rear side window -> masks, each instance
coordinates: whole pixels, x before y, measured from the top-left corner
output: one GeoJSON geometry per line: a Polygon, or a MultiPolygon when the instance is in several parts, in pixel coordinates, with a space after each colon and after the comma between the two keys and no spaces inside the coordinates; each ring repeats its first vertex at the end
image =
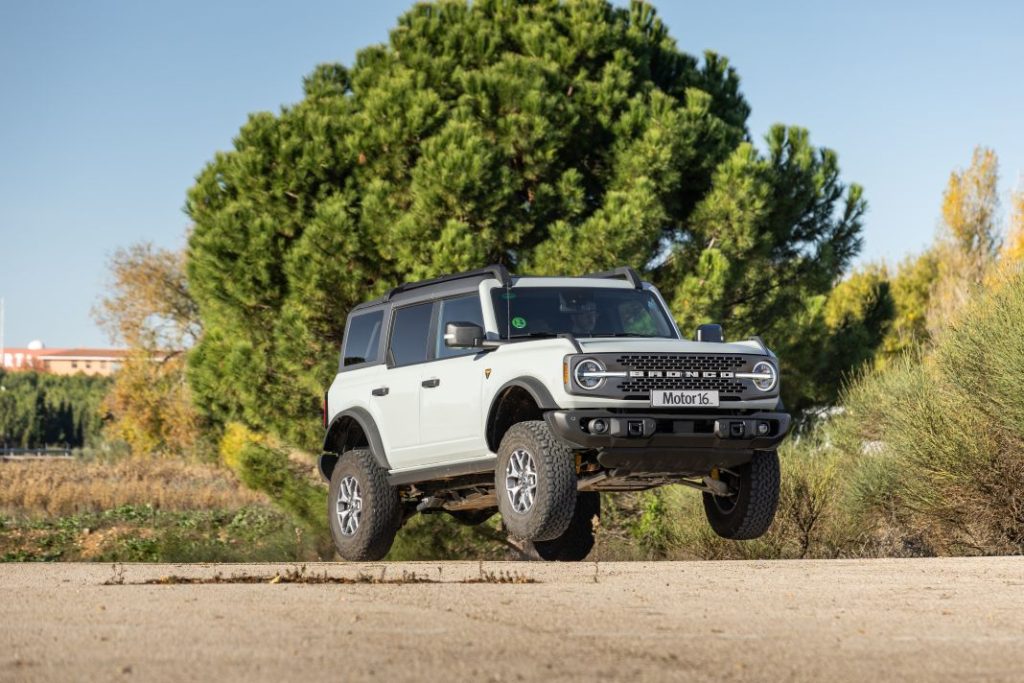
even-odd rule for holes
{"type": "Polygon", "coordinates": [[[484,325],[479,295],[475,294],[469,296],[443,300],[440,303],[440,318],[435,341],[435,354],[437,359],[478,353],[479,349],[470,349],[452,348],[445,345],[444,340],[445,327],[450,322],[467,322],[476,324],[482,328],[484,325]]]}
{"type": "Polygon", "coordinates": [[[429,302],[395,310],[390,343],[390,348],[395,365],[401,366],[426,361],[428,353],[428,338],[433,304],[429,302]]]}
{"type": "Polygon", "coordinates": [[[383,318],[383,311],[379,310],[353,316],[350,320],[348,329],[344,344],[343,365],[347,366],[378,361],[380,334],[383,318]]]}

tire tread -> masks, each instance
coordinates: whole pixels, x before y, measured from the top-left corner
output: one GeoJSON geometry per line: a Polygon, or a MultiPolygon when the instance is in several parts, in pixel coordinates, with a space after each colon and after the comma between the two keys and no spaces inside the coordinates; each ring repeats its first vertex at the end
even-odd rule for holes
{"type": "Polygon", "coordinates": [[[376,461],[369,449],[355,449],[346,452],[342,455],[334,469],[328,499],[328,512],[332,534],[339,555],[350,561],[377,561],[386,556],[392,545],[401,522],[401,509],[397,491],[389,484],[386,471],[376,461]],[[338,482],[347,475],[354,475],[361,486],[364,503],[359,530],[351,537],[342,536],[336,526],[335,499],[338,482]]]}
{"type": "Polygon", "coordinates": [[[517,422],[506,432],[499,448],[499,458],[496,476],[499,506],[506,529],[512,537],[526,541],[549,540],[559,537],[568,527],[575,512],[577,479],[572,451],[557,440],[546,423],[541,420],[517,422]],[[546,474],[552,495],[546,496],[538,495],[528,517],[522,519],[513,513],[504,491],[504,472],[507,456],[514,448],[514,443],[523,441],[532,442],[534,455],[538,460],[538,476],[542,470],[546,474]]]}
{"type": "Polygon", "coordinates": [[[773,451],[755,453],[751,461],[744,469],[743,476],[749,477],[749,491],[745,504],[738,505],[736,514],[742,513],[740,520],[720,520],[716,511],[710,494],[704,494],[704,503],[708,519],[716,533],[721,536],[733,540],[752,540],[760,537],[768,531],[774,520],[778,504],[781,479],[780,465],[777,452],[773,451]]]}

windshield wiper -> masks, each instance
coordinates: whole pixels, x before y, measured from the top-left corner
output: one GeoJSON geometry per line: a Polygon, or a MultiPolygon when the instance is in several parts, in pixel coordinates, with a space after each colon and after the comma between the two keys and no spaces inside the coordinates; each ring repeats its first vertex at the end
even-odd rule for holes
{"type": "MultiPolygon", "coordinates": [[[[663,338],[656,335],[652,335],[639,333],[625,332],[620,333],[615,333],[597,334],[585,335],[594,338],[603,338],[626,337],[635,337],[652,338],[650,337],[663,338]]],[[[581,334],[576,336],[582,336],[581,334]]]]}

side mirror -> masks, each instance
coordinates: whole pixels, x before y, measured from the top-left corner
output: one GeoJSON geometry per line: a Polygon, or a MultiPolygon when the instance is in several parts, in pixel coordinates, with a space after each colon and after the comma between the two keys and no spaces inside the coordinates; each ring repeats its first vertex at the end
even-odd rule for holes
{"type": "Polygon", "coordinates": [[[446,346],[452,348],[473,348],[482,346],[485,336],[483,328],[476,324],[468,322],[449,322],[445,328],[444,341],[446,346]]]}
{"type": "Polygon", "coordinates": [[[699,342],[715,342],[720,343],[724,341],[723,327],[719,324],[704,324],[697,327],[696,340],[699,342]]]}

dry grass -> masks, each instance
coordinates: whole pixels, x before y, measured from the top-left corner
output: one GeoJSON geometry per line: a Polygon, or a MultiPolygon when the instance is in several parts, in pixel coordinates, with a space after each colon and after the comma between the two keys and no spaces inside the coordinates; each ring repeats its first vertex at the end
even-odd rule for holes
{"type": "Polygon", "coordinates": [[[231,473],[215,466],[170,460],[125,459],[113,462],[89,461],[52,461],[0,462],[0,513],[30,517],[67,515],[107,510],[126,505],[148,505],[157,510],[178,511],[209,509],[234,509],[258,503],[268,503],[266,496],[248,489],[231,473]]]}
{"type": "Polygon", "coordinates": [[[484,584],[513,584],[518,585],[539,583],[536,579],[517,572],[485,572],[481,567],[479,576],[460,579],[448,582],[404,570],[398,575],[388,576],[384,567],[379,575],[360,573],[354,577],[332,576],[326,570],[319,573],[308,572],[305,565],[269,575],[240,573],[225,576],[219,572],[210,577],[190,577],[171,575],[134,582],[126,581],[123,565],[114,564],[112,568],[113,574],[103,585],[183,585],[236,584],[329,584],[352,585],[357,584],[394,585],[437,583],[484,584]]]}

